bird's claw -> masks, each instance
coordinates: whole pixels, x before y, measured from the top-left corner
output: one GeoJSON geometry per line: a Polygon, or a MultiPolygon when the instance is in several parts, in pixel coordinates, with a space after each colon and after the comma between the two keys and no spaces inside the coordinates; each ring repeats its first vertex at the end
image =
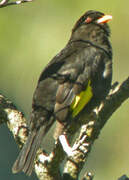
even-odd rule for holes
{"type": "Polygon", "coordinates": [[[65,135],[61,135],[59,138],[59,140],[63,148],[63,149],[68,156],[74,156],[77,152],[77,150],[80,150],[84,152],[85,154],[87,152],[86,148],[89,144],[88,143],[84,143],[84,142],[86,138],[86,136],[83,137],[79,142],[74,144],[73,147],[70,147],[70,146],[65,135]]]}

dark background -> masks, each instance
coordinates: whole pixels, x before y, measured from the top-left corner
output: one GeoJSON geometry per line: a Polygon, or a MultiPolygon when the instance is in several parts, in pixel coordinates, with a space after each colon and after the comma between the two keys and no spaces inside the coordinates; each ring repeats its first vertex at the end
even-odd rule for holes
{"type": "MultiPolygon", "coordinates": [[[[28,119],[31,106],[32,96],[40,74],[42,70],[50,59],[60,51],[65,45],[69,38],[73,26],[77,19],[86,11],[92,9],[101,11],[107,14],[111,14],[114,18],[110,23],[112,33],[111,40],[113,48],[113,71],[114,69],[113,78],[113,82],[117,81],[121,82],[125,80],[129,73],[129,20],[129,0],[112,0],[105,1],[103,0],[53,0],[36,0],[31,3],[27,3],[17,6],[12,6],[0,9],[0,92],[2,93],[12,100],[19,110],[23,111],[28,119]]],[[[129,176],[129,117],[128,113],[129,109],[129,102],[125,102],[110,119],[102,131],[100,137],[95,143],[89,156],[87,164],[84,170],[89,170],[95,173],[95,180],[114,180],[125,173],[129,176]]],[[[0,126],[0,180],[32,180],[36,179],[35,175],[31,178],[27,177],[22,173],[14,175],[11,171],[11,168],[18,154],[19,150],[12,136],[5,125],[0,126]]]]}

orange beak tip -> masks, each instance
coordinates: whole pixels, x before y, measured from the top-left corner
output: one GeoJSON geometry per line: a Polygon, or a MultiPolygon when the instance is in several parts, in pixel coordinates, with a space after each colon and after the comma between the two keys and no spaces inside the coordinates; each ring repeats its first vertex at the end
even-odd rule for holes
{"type": "Polygon", "coordinates": [[[104,16],[98,19],[97,22],[98,24],[105,23],[110,22],[108,21],[112,20],[112,16],[110,15],[104,15],[104,16]]]}

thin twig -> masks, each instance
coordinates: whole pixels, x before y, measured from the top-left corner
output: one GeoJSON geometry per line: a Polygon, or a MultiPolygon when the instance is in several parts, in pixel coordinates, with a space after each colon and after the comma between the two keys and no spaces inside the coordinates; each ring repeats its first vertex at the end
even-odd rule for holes
{"type": "Polygon", "coordinates": [[[20,0],[12,2],[9,2],[9,0],[2,0],[0,3],[0,8],[6,7],[12,5],[19,5],[23,3],[32,2],[34,0],[20,0]]]}

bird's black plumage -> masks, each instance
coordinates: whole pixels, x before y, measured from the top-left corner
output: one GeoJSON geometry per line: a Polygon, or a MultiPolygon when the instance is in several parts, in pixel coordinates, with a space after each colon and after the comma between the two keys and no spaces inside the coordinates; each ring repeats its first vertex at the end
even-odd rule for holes
{"type": "Polygon", "coordinates": [[[62,125],[62,129],[59,130],[59,133],[56,133],[56,139],[63,132],[69,123],[69,117],[75,118],[73,117],[80,114],[82,109],[86,111],[88,109],[92,110],[102,99],[104,99],[110,89],[112,76],[112,49],[109,40],[110,31],[108,26],[106,22],[98,23],[98,19],[102,18],[104,15],[103,13],[95,11],[88,11],[78,20],[73,29],[70,39],[64,49],[52,59],[43,71],[40,77],[33,97],[32,110],[29,126],[30,132],[26,143],[23,147],[13,167],[13,171],[14,173],[22,171],[29,175],[32,173],[35,156],[37,151],[41,144],[42,140],[51,126],[55,120],[59,121],[62,125]],[[87,101],[82,105],[78,105],[81,101],[82,91],[84,95],[87,90],[89,85],[90,87],[91,95],[87,101]],[[74,106],[76,110],[78,106],[82,106],[80,110],[74,114],[74,106]]]}

